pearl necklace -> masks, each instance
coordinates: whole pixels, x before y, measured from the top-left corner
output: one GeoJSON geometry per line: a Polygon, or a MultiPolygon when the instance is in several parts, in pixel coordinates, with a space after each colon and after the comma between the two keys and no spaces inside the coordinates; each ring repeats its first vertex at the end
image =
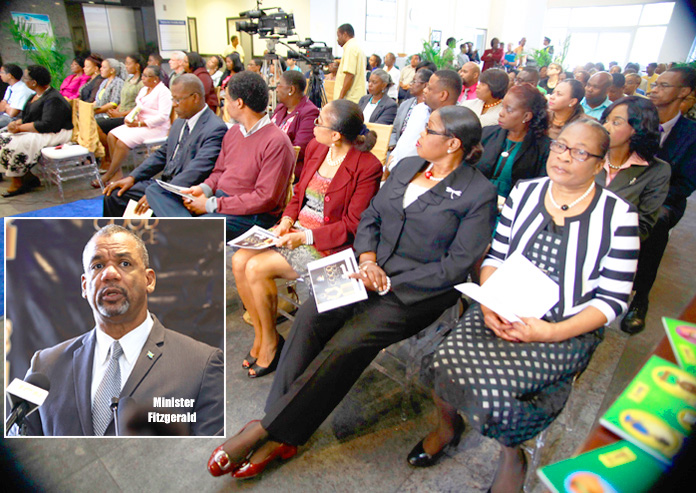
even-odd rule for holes
{"type": "Polygon", "coordinates": [[[330,149],[329,152],[326,157],[327,164],[332,167],[336,167],[341,165],[347,154],[345,154],[339,158],[333,160],[331,156],[333,149],[330,149]]]}
{"type": "Polygon", "coordinates": [[[610,169],[616,170],[620,170],[622,166],[621,165],[617,166],[611,164],[611,162],[607,162],[608,165],[610,169]]]}
{"type": "Polygon", "coordinates": [[[432,172],[433,164],[431,163],[428,167],[424,173],[425,178],[433,181],[438,182],[442,181],[445,177],[440,178],[436,178],[434,177],[432,172]]]}
{"type": "Polygon", "coordinates": [[[587,197],[593,190],[595,185],[594,180],[584,194],[570,204],[559,205],[555,200],[552,193],[553,183],[551,183],[548,190],[550,202],[557,208],[566,211],[573,207],[579,203],[587,197]]]}

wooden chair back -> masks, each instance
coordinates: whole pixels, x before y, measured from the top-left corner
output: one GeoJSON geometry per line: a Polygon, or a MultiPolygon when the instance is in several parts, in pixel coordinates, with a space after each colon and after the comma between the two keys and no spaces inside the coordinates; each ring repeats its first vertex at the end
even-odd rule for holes
{"type": "Polygon", "coordinates": [[[387,125],[368,122],[365,124],[368,129],[376,132],[377,136],[377,141],[371,152],[381,161],[382,165],[385,165],[388,151],[389,142],[393,126],[394,125],[387,125]]]}

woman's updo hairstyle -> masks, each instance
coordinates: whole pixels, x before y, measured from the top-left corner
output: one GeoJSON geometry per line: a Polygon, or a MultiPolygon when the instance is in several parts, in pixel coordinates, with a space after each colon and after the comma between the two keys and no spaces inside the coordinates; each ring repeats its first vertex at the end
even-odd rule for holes
{"type": "Polygon", "coordinates": [[[343,99],[333,101],[327,106],[331,129],[340,133],[347,142],[348,142],[360,152],[369,152],[375,145],[377,138],[377,134],[373,131],[367,130],[364,124],[364,119],[362,111],[356,103],[343,99]]]}
{"type": "Polygon", "coordinates": [[[456,106],[446,106],[436,110],[442,122],[445,132],[447,135],[460,140],[465,162],[472,165],[478,162],[483,152],[483,147],[481,143],[482,129],[479,118],[473,111],[468,108],[454,105],[456,106]]]}
{"type": "Polygon", "coordinates": [[[528,83],[513,86],[507,93],[513,95],[519,99],[526,110],[533,114],[528,126],[529,131],[537,138],[540,138],[546,134],[548,129],[548,107],[546,97],[535,87],[528,83]]]}

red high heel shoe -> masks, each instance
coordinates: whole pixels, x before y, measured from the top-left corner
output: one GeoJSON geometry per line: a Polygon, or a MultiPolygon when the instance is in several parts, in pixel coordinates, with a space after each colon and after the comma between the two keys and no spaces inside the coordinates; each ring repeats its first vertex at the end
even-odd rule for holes
{"type": "MultiPolygon", "coordinates": [[[[239,468],[242,463],[233,463],[228,455],[223,448],[223,444],[216,448],[210,456],[207,466],[208,470],[212,476],[218,477],[232,472],[239,468]]],[[[243,427],[235,436],[240,434],[249,426],[253,423],[260,421],[258,420],[252,420],[243,427]]]]}
{"type": "Polygon", "coordinates": [[[239,479],[246,479],[254,477],[263,472],[268,465],[274,460],[278,458],[284,460],[288,460],[297,454],[297,446],[282,443],[263,461],[257,464],[255,464],[248,460],[241,465],[238,469],[233,472],[233,477],[239,479]]]}

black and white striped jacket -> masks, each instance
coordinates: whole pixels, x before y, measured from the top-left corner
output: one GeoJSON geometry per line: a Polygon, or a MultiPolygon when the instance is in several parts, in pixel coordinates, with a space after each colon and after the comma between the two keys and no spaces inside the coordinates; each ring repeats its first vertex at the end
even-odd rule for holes
{"type": "MultiPolygon", "coordinates": [[[[608,324],[626,310],[636,270],[639,251],[638,215],[634,207],[612,192],[597,185],[597,190],[591,203],[583,213],[565,219],[562,248],[566,248],[559,281],[561,290],[558,311],[565,320],[592,305],[606,316],[608,324]]],[[[519,181],[510,194],[503,209],[490,251],[483,264],[498,267],[509,255],[518,250],[524,254],[531,242],[553,220],[543,203],[550,181],[549,177],[519,181]]]]}

